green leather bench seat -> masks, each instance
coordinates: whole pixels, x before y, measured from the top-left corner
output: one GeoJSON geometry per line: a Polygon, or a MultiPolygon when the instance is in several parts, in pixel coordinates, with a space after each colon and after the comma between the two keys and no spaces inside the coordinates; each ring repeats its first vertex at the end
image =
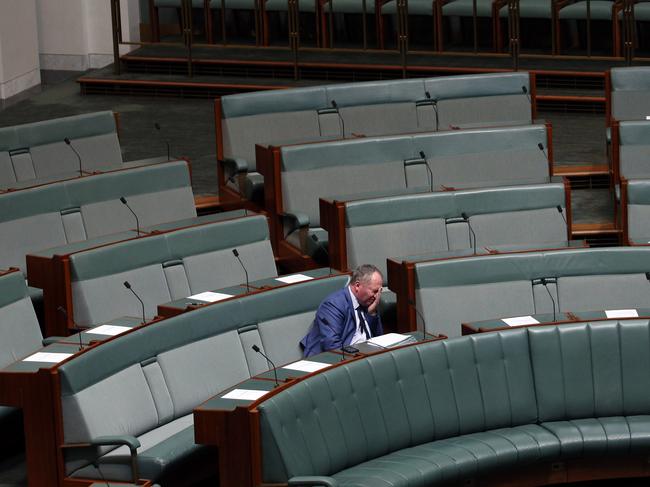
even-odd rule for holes
{"type": "Polygon", "coordinates": [[[35,251],[137,228],[135,218],[120,200],[123,195],[137,214],[143,228],[161,223],[196,217],[196,213],[187,164],[184,160],[167,163],[111,172],[54,183],[38,187],[0,194],[0,267],[18,267],[25,271],[25,255],[35,251]]]}
{"type": "Polygon", "coordinates": [[[534,249],[544,244],[553,244],[557,247],[567,247],[567,226],[564,220],[566,199],[564,184],[558,183],[528,185],[471,190],[415,194],[348,201],[345,205],[347,256],[349,268],[353,268],[365,262],[374,264],[386,272],[386,258],[473,248],[474,239],[469,228],[470,224],[476,236],[476,248],[506,245],[516,245],[522,250],[527,248],[534,249]],[[562,215],[557,211],[558,206],[563,209],[562,215]],[[467,222],[462,215],[468,216],[467,222]]]}
{"type": "MultiPolygon", "coordinates": [[[[611,89],[611,114],[613,119],[621,121],[628,120],[645,120],[646,116],[650,115],[650,99],[647,94],[650,90],[650,67],[644,66],[635,67],[613,68],[610,71],[611,89]]],[[[639,8],[640,4],[635,6],[635,10],[639,8]]]]}
{"type": "Polygon", "coordinates": [[[561,460],[607,458],[608,464],[632,455],[647,455],[650,451],[650,399],[646,392],[650,382],[650,324],[647,320],[615,321],[526,328],[477,335],[412,346],[341,365],[293,385],[259,404],[263,482],[272,483],[291,481],[291,485],[364,486],[434,486],[476,481],[491,474],[518,468],[548,465],[561,460]]]}
{"type": "Polygon", "coordinates": [[[553,301],[557,312],[564,312],[612,309],[641,308],[647,303],[650,290],[650,284],[645,273],[650,271],[650,248],[624,248],[555,250],[481,256],[422,262],[415,263],[416,304],[423,314],[429,332],[443,333],[448,336],[459,336],[462,324],[483,319],[493,319],[553,312],[553,301]]]}
{"type": "MultiPolygon", "coordinates": [[[[72,146],[79,152],[83,171],[90,172],[112,170],[124,167],[114,116],[110,110],[42,121],[28,124],[0,128],[0,188],[12,188],[26,184],[38,184],[49,180],[75,177],[79,175],[79,162],[72,148],[65,144],[64,139],[70,139],[72,146]]],[[[147,163],[160,162],[164,159],[145,161],[133,161],[127,164],[131,166],[147,163]]]]}
{"type": "Polygon", "coordinates": [[[453,127],[509,125],[533,122],[530,102],[522,87],[530,93],[530,78],[526,72],[444,77],[428,79],[377,81],[230,95],[221,98],[223,155],[235,168],[230,171],[255,173],[255,144],[277,144],[283,141],[305,142],[328,138],[349,137],[354,134],[369,136],[422,132],[453,127]],[[338,108],[338,113],[333,109],[333,101],[338,108]]]}
{"type": "Polygon", "coordinates": [[[537,145],[546,143],[547,132],[544,125],[527,125],[523,126],[440,132],[422,134],[365,138],[329,142],[287,146],[281,148],[281,178],[283,211],[294,216],[299,225],[285,234],[287,241],[306,252],[300,241],[301,232],[322,232],[320,225],[319,197],[335,198],[337,194],[357,194],[371,191],[406,192],[415,190],[424,191],[429,188],[429,176],[424,160],[418,155],[423,152],[432,171],[434,192],[450,186],[457,189],[509,185],[546,183],[550,181],[548,161],[537,145]]]}
{"type": "Polygon", "coordinates": [[[156,315],[158,305],[205,291],[210,291],[246,282],[245,272],[231,250],[237,247],[250,281],[277,276],[266,217],[260,215],[238,218],[241,212],[234,212],[233,219],[185,228],[140,239],[134,239],[85,250],[70,255],[72,303],[75,322],[80,326],[92,326],[124,315],[141,316],[141,305],[122,284],[128,280],[145,304],[145,314],[149,319],[156,315]]]}
{"type": "MultiPolygon", "coordinates": [[[[559,10],[559,19],[564,20],[574,19],[575,20],[587,20],[587,1],[579,1],[568,4],[559,10]]],[[[612,20],[612,9],[614,2],[606,0],[590,0],[590,15],[592,20],[612,20]]]]}
{"type": "MultiPolygon", "coordinates": [[[[144,476],[167,485],[185,485],[173,476],[180,471],[184,474],[215,472],[215,455],[213,450],[195,445],[192,428],[193,409],[214,395],[252,376],[268,370],[267,361],[250,349],[254,343],[278,365],[303,358],[299,342],[311,325],[316,309],[324,297],[346,285],[349,277],[340,275],[280,288],[218,303],[138,329],[86,352],[57,368],[60,383],[64,441],[68,443],[85,442],[104,435],[129,435],[138,438],[142,446],[138,450],[138,464],[144,476]]],[[[112,480],[128,480],[131,475],[126,447],[96,450],[65,449],[67,475],[75,477],[102,478],[94,465],[98,465],[103,476],[112,480]]]]}
{"type": "Polygon", "coordinates": [[[627,223],[628,238],[631,243],[640,244],[646,244],[650,242],[650,180],[646,179],[628,180],[627,189],[627,223]]]}

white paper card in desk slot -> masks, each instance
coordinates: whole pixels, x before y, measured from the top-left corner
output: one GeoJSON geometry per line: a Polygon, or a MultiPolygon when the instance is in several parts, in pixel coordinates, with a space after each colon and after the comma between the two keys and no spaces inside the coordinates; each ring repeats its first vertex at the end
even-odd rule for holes
{"type": "Polygon", "coordinates": [[[406,335],[394,333],[390,333],[375,337],[374,337],[366,341],[368,344],[383,348],[388,348],[412,341],[416,341],[414,337],[410,335],[406,335]]]}
{"type": "Polygon", "coordinates": [[[276,278],[275,280],[285,283],[290,284],[301,282],[314,279],[312,277],[302,274],[292,274],[294,275],[290,275],[276,278]]]}
{"type": "Polygon", "coordinates": [[[132,329],[130,327],[114,325],[101,325],[84,331],[84,333],[91,334],[111,336],[115,336],[125,332],[132,329]]]}
{"type": "Polygon", "coordinates": [[[224,399],[245,400],[253,401],[258,399],[268,393],[270,391],[258,390],[238,389],[234,389],[221,397],[224,399]]]}
{"type": "Polygon", "coordinates": [[[29,356],[22,360],[24,362],[31,362],[54,363],[58,363],[64,360],[73,355],[74,354],[68,353],[42,352],[38,352],[29,356]]]}
{"type": "Polygon", "coordinates": [[[502,321],[509,326],[522,326],[538,324],[541,322],[531,316],[520,316],[518,317],[505,318],[500,321],[502,321]]]}
{"type": "Polygon", "coordinates": [[[305,372],[310,373],[326,368],[330,366],[330,364],[313,361],[305,360],[301,360],[296,362],[288,364],[281,368],[286,369],[301,371],[305,372]]]}
{"type": "Polygon", "coordinates": [[[639,316],[636,309],[619,309],[615,310],[605,310],[606,315],[608,319],[623,318],[635,318],[639,316]]]}
{"type": "Polygon", "coordinates": [[[210,292],[204,292],[190,296],[186,299],[192,299],[200,301],[209,302],[216,302],[233,297],[232,295],[223,293],[210,292]]]}

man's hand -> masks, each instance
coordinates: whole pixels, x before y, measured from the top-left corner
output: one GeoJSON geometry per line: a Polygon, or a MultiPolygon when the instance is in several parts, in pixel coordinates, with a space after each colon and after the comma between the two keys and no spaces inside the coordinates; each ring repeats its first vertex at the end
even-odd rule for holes
{"type": "Polygon", "coordinates": [[[377,308],[380,302],[381,294],[383,289],[380,289],[376,295],[374,300],[368,307],[368,313],[371,315],[375,315],[377,312],[377,308]]]}

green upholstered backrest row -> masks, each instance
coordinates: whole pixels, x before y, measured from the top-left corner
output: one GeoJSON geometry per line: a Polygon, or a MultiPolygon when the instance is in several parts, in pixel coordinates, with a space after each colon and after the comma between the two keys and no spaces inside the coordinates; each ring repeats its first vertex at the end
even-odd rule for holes
{"type": "Polygon", "coordinates": [[[613,118],[617,120],[645,120],[646,116],[650,115],[650,98],[648,94],[650,90],[650,69],[646,66],[639,66],[637,67],[612,68],[610,73],[611,83],[611,113],[613,118]]]}
{"type": "Polygon", "coordinates": [[[132,365],[141,363],[164,352],[219,334],[283,316],[316,309],[325,296],[343,287],[348,281],[348,275],[339,275],[275,289],[239,298],[217,303],[140,328],[91,350],[58,367],[63,395],[74,394],[132,365]]]}
{"type": "Polygon", "coordinates": [[[0,151],[9,151],[57,142],[61,142],[66,138],[72,139],[88,137],[116,132],[115,118],[111,111],[104,111],[67,117],[8,127],[0,128],[0,151]]]}
{"type": "Polygon", "coordinates": [[[70,256],[73,281],[92,279],[154,264],[160,264],[189,256],[221,249],[231,249],[240,245],[269,239],[268,225],[265,217],[257,215],[209,224],[194,226],[167,233],[134,239],[76,253],[70,256]]]}
{"type": "Polygon", "coordinates": [[[528,252],[512,254],[494,255],[416,263],[416,287],[421,288],[465,285],[524,280],[528,281],[541,278],[555,277],[637,273],[650,271],[650,249],[620,248],[596,248],[592,249],[575,249],[544,252],[528,252]]]}
{"type": "Polygon", "coordinates": [[[612,322],[520,329],[427,343],[387,352],[338,366],[289,387],[259,405],[262,439],[263,481],[268,482],[285,482],[291,477],[303,475],[332,475],[344,469],[401,449],[459,435],[539,422],[650,413],[650,397],[646,392],[650,384],[650,322],[640,320],[626,323],[612,322]]]}
{"type": "Polygon", "coordinates": [[[546,208],[565,207],[565,192],[563,183],[555,183],[470,190],[427,193],[346,202],[346,227],[353,227],[419,219],[460,217],[465,212],[468,216],[492,213],[529,210],[546,208]]]}
{"type": "Polygon", "coordinates": [[[141,193],[162,191],[170,189],[190,186],[188,167],[186,161],[176,161],[171,163],[166,163],[125,170],[109,172],[97,175],[58,182],[32,188],[0,194],[0,222],[20,219],[44,213],[58,212],[92,203],[108,200],[118,200],[123,196],[127,198],[141,193]]]}
{"type": "Polygon", "coordinates": [[[496,95],[523,94],[522,86],[530,91],[529,73],[519,72],[433,78],[429,79],[376,81],[371,82],[339,84],[327,86],[279,90],[232,95],[221,97],[223,119],[266,113],[315,110],[331,107],[332,99],[340,107],[403,102],[414,102],[427,99],[426,92],[435,100],[496,95]]]}
{"type": "Polygon", "coordinates": [[[650,154],[650,121],[624,121],[619,123],[619,146],[618,151],[620,172],[620,176],[627,179],[638,178],[646,178],[650,177],[650,165],[648,165],[648,161],[650,154]]]}
{"type": "Polygon", "coordinates": [[[650,145],[649,139],[650,133],[650,121],[622,121],[619,125],[619,142],[621,146],[632,145],[641,145],[646,146],[650,145]]]}
{"type": "Polygon", "coordinates": [[[631,179],[627,181],[627,227],[629,240],[634,243],[648,243],[650,240],[650,180],[646,179],[631,179]]]}
{"type": "MultiPolygon", "coordinates": [[[[521,150],[530,150],[539,157],[541,172],[548,175],[548,162],[536,144],[541,143],[546,146],[546,127],[541,125],[454,131],[397,136],[362,138],[331,142],[296,145],[282,147],[282,170],[287,172],[296,171],[306,171],[330,166],[334,167],[338,166],[372,164],[402,160],[419,157],[421,150],[429,160],[441,157],[465,154],[494,153],[521,150]]],[[[534,173],[531,177],[539,176],[534,173]]]]}
{"type": "Polygon", "coordinates": [[[633,179],[628,181],[628,187],[627,192],[628,200],[628,204],[650,205],[650,180],[644,179],[633,179]]]}

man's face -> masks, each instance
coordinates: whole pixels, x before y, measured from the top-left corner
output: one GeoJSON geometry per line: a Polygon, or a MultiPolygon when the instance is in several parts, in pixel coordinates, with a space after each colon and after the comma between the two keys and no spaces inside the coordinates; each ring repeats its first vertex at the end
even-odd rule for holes
{"type": "Polygon", "coordinates": [[[376,272],[372,274],[370,279],[364,282],[357,281],[351,284],[351,289],[358,301],[362,306],[367,308],[374,302],[381,291],[383,283],[381,275],[376,272]]]}

